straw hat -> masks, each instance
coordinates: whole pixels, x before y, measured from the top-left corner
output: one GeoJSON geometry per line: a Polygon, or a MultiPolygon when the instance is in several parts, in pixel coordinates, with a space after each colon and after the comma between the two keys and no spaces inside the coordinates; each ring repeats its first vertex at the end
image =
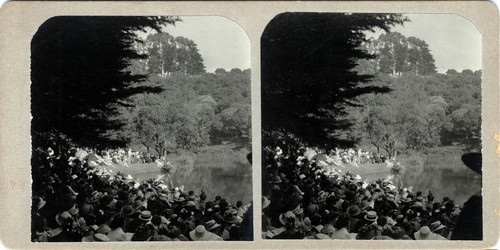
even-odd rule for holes
{"type": "Polygon", "coordinates": [[[210,230],[220,227],[220,224],[216,223],[216,221],[212,219],[212,220],[207,221],[204,226],[206,226],[204,227],[208,230],[210,230]]]}
{"type": "Polygon", "coordinates": [[[364,217],[365,220],[374,222],[377,221],[378,217],[376,212],[374,211],[368,211],[364,217]]]}
{"type": "Polygon", "coordinates": [[[190,231],[189,235],[193,241],[205,241],[210,240],[210,236],[207,231],[203,225],[198,225],[194,230],[190,231]]]}
{"type": "Polygon", "coordinates": [[[152,219],[152,215],[150,211],[146,210],[144,210],[144,212],[143,210],[139,216],[139,220],[140,219],[144,221],[150,221],[152,219]]]}
{"type": "Polygon", "coordinates": [[[440,230],[446,227],[447,226],[443,225],[439,220],[437,221],[436,221],[430,224],[430,227],[433,232],[440,230]]]}

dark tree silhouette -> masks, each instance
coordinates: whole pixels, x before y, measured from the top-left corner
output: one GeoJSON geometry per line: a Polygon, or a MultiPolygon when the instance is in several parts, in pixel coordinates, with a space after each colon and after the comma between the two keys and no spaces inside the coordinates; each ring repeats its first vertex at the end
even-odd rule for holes
{"type": "Polygon", "coordinates": [[[133,75],[124,69],[128,66],[131,59],[138,59],[142,57],[132,47],[133,43],[138,40],[135,32],[150,28],[160,31],[163,25],[173,24],[180,19],[172,17],[105,17],[99,16],[91,17],[59,16],[48,20],[40,26],[31,43],[31,56],[32,60],[31,69],[31,101],[33,146],[43,145],[48,135],[58,138],[64,137],[79,145],[97,147],[123,144],[127,141],[122,138],[115,138],[108,136],[109,132],[120,128],[124,124],[118,119],[113,119],[117,114],[117,106],[127,104],[122,101],[133,94],[145,92],[159,92],[161,88],[136,84],[144,79],[144,75],[137,74],[133,75]]]}
{"type": "Polygon", "coordinates": [[[352,140],[342,138],[341,132],[351,126],[350,122],[343,118],[345,105],[355,105],[355,97],[367,93],[390,91],[385,87],[370,86],[366,84],[372,79],[372,75],[362,75],[354,70],[359,59],[370,59],[374,56],[359,48],[366,40],[363,32],[380,28],[387,31],[393,25],[402,23],[407,19],[395,14],[354,14],[332,13],[285,13],[277,16],[268,24],[261,38],[261,47],[262,85],[261,89],[262,103],[262,117],[263,145],[272,145],[274,140],[291,139],[313,145],[323,146],[330,145],[352,145],[352,140]]]}

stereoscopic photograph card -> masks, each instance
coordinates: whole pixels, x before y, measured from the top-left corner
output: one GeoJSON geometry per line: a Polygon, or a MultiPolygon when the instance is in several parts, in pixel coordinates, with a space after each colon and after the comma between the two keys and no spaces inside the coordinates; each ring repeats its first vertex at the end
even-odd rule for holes
{"type": "Polygon", "coordinates": [[[8,2],[0,10],[0,127],[1,205],[1,242],[4,248],[50,249],[57,248],[176,248],[240,249],[257,248],[493,248],[499,239],[498,172],[500,152],[498,65],[498,8],[489,2],[204,2],[8,2]]]}

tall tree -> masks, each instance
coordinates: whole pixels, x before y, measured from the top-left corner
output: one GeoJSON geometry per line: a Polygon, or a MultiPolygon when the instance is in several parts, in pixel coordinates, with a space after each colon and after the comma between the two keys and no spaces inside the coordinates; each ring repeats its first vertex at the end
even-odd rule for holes
{"type": "Polygon", "coordinates": [[[48,133],[65,136],[77,144],[101,147],[117,144],[122,144],[126,141],[118,138],[110,138],[106,136],[109,131],[121,128],[123,124],[120,120],[112,119],[117,113],[117,106],[124,105],[123,100],[133,94],[145,92],[157,92],[161,90],[159,87],[139,85],[135,84],[144,80],[144,75],[136,74],[132,75],[129,71],[124,70],[132,59],[144,58],[131,47],[137,39],[136,32],[151,28],[160,31],[164,25],[173,24],[179,18],[169,17],[139,17],[129,16],[112,17],[58,16],[50,19],[40,26],[31,43],[31,56],[32,60],[31,69],[31,99],[33,144],[41,143],[37,136],[48,133]]]}
{"type": "Polygon", "coordinates": [[[377,27],[387,31],[393,25],[403,23],[406,19],[400,15],[392,14],[358,14],[336,13],[284,13],[275,17],[267,26],[261,38],[262,76],[261,94],[262,98],[262,116],[263,144],[270,144],[279,135],[298,140],[314,145],[352,145],[354,141],[338,137],[338,132],[348,129],[351,124],[345,117],[345,106],[355,105],[354,98],[366,93],[390,91],[388,87],[369,86],[368,82],[372,79],[372,75],[363,75],[354,70],[359,59],[370,59],[374,56],[359,48],[361,44],[366,41],[365,31],[374,31],[377,27]]]}

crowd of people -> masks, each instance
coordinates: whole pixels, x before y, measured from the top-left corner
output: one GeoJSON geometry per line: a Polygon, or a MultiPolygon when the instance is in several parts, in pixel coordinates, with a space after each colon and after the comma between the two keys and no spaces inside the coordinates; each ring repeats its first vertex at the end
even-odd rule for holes
{"type": "Polygon", "coordinates": [[[238,201],[232,205],[220,195],[208,200],[204,192],[197,193],[178,187],[167,186],[160,178],[139,182],[129,175],[120,174],[89,164],[90,157],[78,158],[77,149],[55,152],[51,149],[36,148],[32,154],[32,187],[31,236],[32,242],[127,241],[215,241],[219,240],[236,241],[253,239],[252,205],[238,201]]]}
{"type": "MultiPolygon", "coordinates": [[[[440,240],[457,239],[458,235],[452,236],[454,229],[463,229],[463,225],[455,225],[463,207],[447,197],[436,201],[431,191],[421,192],[411,188],[397,187],[389,180],[366,181],[359,176],[324,167],[318,164],[317,157],[310,157],[309,149],[302,148],[296,151],[284,152],[281,148],[272,149],[268,147],[263,151],[262,204],[262,237],[266,239],[340,239],[363,240],[375,239],[408,240],[440,240]]],[[[479,219],[475,228],[481,227],[481,220],[479,219]]]]}
{"type": "MultiPolygon", "coordinates": [[[[375,164],[384,163],[390,167],[396,162],[395,159],[392,159],[381,153],[375,153],[358,148],[358,149],[351,148],[343,149],[337,147],[333,149],[328,151],[320,149],[316,147],[313,148],[305,147],[301,149],[305,153],[301,156],[309,161],[316,160],[318,165],[323,166],[345,167],[348,165],[359,167],[359,164],[375,164]]],[[[279,154],[283,152],[282,148],[277,147],[275,150],[279,158],[279,154]]]]}
{"type": "Polygon", "coordinates": [[[135,151],[129,148],[127,149],[120,148],[114,149],[110,149],[98,150],[86,147],[81,148],[76,148],[76,157],[81,158],[85,157],[87,155],[94,155],[98,158],[96,159],[107,165],[116,164],[121,164],[127,166],[129,164],[146,163],[151,163],[160,160],[157,155],[146,152],[135,151]]]}

